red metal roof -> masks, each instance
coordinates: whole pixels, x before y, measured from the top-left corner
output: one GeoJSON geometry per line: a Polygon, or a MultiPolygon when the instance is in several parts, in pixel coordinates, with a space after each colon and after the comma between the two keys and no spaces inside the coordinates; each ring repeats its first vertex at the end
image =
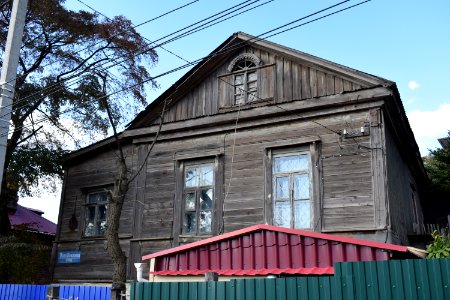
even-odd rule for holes
{"type": "Polygon", "coordinates": [[[155,268],[152,274],[167,275],[199,275],[208,272],[215,272],[222,275],[250,275],[287,274],[334,274],[333,266],[335,262],[386,260],[390,259],[390,252],[407,252],[407,247],[333,235],[266,225],[256,225],[250,227],[174,248],[143,256],[143,260],[155,258],[155,268]]]}

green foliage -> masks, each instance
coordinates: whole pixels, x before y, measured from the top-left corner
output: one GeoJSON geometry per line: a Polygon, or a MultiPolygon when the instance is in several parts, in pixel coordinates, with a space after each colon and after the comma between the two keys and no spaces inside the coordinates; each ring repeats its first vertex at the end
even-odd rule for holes
{"type": "Polygon", "coordinates": [[[14,152],[11,161],[10,160],[7,176],[8,176],[7,180],[9,184],[9,188],[15,190],[20,190],[22,194],[29,195],[31,194],[31,188],[39,186],[40,179],[56,175],[62,178],[63,172],[62,164],[64,157],[68,152],[60,148],[51,149],[41,146],[19,145],[14,152]]]}
{"type": "MultiPolygon", "coordinates": [[[[429,156],[425,157],[424,162],[427,173],[433,185],[433,189],[438,190],[442,192],[450,192],[450,147],[449,146],[441,148],[435,150],[431,150],[429,156]]],[[[448,138],[450,138],[450,134],[449,132],[448,138]]]]}
{"type": "Polygon", "coordinates": [[[427,246],[427,258],[450,258],[450,235],[448,232],[445,234],[440,234],[436,231],[435,230],[432,234],[433,242],[427,246]]]}
{"type": "Polygon", "coordinates": [[[49,236],[45,236],[40,234],[28,232],[22,232],[16,231],[12,236],[0,237],[0,283],[38,284],[48,283],[50,279],[49,267],[50,263],[51,247],[52,242],[49,236]]]}
{"type": "MultiPolygon", "coordinates": [[[[153,88],[157,87],[148,70],[157,60],[157,53],[146,44],[145,40],[133,27],[131,21],[122,16],[107,19],[95,13],[68,10],[64,5],[64,0],[29,1],[25,24],[11,117],[11,128],[6,151],[4,180],[0,200],[0,234],[7,232],[7,215],[6,204],[17,198],[18,193],[30,193],[30,187],[34,186],[53,175],[60,175],[62,170],[60,165],[66,143],[79,145],[89,139],[98,139],[100,135],[106,136],[110,123],[104,100],[108,101],[110,113],[114,124],[126,124],[140,110],[147,104],[145,94],[146,82],[153,88]]],[[[13,0],[5,0],[0,7],[0,58],[4,53],[8,28],[13,0]]]]}
{"type": "MultiPolygon", "coordinates": [[[[436,224],[447,225],[447,217],[450,213],[450,148],[449,145],[435,150],[430,150],[430,155],[423,158],[425,168],[430,179],[430,183],[426,200],[426,205],[423,206],[424,214],[427,222],[436,224]]],[[[450,141],[450,132],[448,138],[450,141]]]]}

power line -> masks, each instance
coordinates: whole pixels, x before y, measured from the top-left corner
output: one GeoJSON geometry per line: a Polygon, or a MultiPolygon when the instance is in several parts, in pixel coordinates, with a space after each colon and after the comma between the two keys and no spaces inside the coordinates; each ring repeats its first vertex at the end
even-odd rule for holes
{"type": "MultiPolygon", "coordinates": [[[[213,20],[199,26],[195,27],[196,31],[190,32],[185,32],[175,37],[168,41],[166,41],[155,46],[137,53],[136,55],[140,55],[163,45],[184,37],[217,24],[217,22],[206,27],[200,28],[205,25],[223,17],[224,16],[219,17],[214,19],[213,20]]],[[[246,0],[237,5],[230,8],[224,10],[209,17],[203,19],[191,25],[185,27],[175,32],[179,32],[200,23],[231,10],[234,12],[250,5],[261,0],[254,1],[249,4],[244,4],[252,0],[246,0]],[[243,7],[234,10],[232,9],[244,5],[243,7]]],[[[75,74],[69,77],[62,80],[36,93],[27,96],[21,99],[16,100],[15,104],[20,103],[20,102],[46,90],[47,89],[60,85],[66,81],[76,78],[79,75],[75,74]]],[[[107,69],[111,68],[116,65],[121,64],[119,63],[123,62],[127,60],[125,59],[108,66],[107,65],[107,69]]],[[[78,79],[70,84],[75,84],[82,79],[78,79]]],[[[241,14],[239,13],[226,19],[228,19],[235,16],[241,14]]],[[[175,33],[172,33],[166,36],[171,36],[175,33]]],[[[267,3],[275,0],[271,0],[266,2],[267,3]]],[[[164,38],[165,37],[158,39],[158,41],[164,38]]],[[[252,10],[258,6],[251,8],[252,10]]],[[[228,13],[224,15],[231,14],[228,13]]],[[[151,80],[147,80],[147,82],[151,80]]],[[[133,87],[137,85],[131,86],[133,87]]]]}
{"type": "MultiPolygon", "coordinates": [[[[132,27],[134,29],[138,27],[146,24],[153,21],[170,14],[181,9],[191,5],[201,0],[195,0],[183,5],[178,7],[162,14],[158,16],[145,21],[132,27]]],[[[105,41],[98,41],[77,51],[77,53],[88,49],[105,41]]],[[[81,1],[77,0],[103,16],[110,20],[112,20],[99,12],[95,10],[88,5],[81,1]]],[[[13,80],[15,80],[21,76],[17,76],[17,77],[7,82],[0,84],[0,85],[8,83],[13,80]]],[[[116,36],[120,34],[118,33],[109,37],[110,38],[116,37],[116,36]]],[[[47,66],[52,64],[50,63],[46,65],[41,66],[44,68],[47,66]]],[[[9,1],[5,1],[4,5],[9,1]]]]}
{"type": "MultiPolygon", "coordinates": [[[[200,62],[214,57],[234,50],[240,47],[244,44],[249,44],[256,41],[260,41],[265,39],[264,35],[274,32],[275,30],[283,28],[304,19],[330,9],[347,2],[351,0],[346,0],[311,14],[305,17],[303,17],[268,31],[250,39],[248,41],[244,41],[233,46],[227,47],[217,52],[191,62],[155,76],[143,81],[143,83],[165,76],[183,69],[196,64],[200,62]]],[[[272,37],[277,35],[311,23],[320,20],[324,18],[349,9],[357,6],[372,1],[370,0],[366,0],[340,10],[298,25],[292,27],[279,32],[275,32],[269,36],[272,37]]],[[[125,88],[114,91],[106,95],[93,99],[94,100],[100,100],[106,97],[109,97],[116,94],[139,85],[139,84],[132,85],[125,88]]]]}
{"type": "MultiPolygon", "coordinates": [[[[132,28],[136,28],[140,26],[144,25],[158,19],[175,11],[185,7],[196,2],[201,1],[199,0],[195,0],[185,5],[178,7],[178,8],[165,13],[159,16],[143,22],[133,26],[132,28]]],[[[91,6],[80,0],[76,0],[86,6],[95,12],[109,20],[111,20],[112,19],[99,11],[95,9],[91,6]]],[[[163,47],[161,47],[162,49],[180,59],[186,62],[190,62],[185,59],[171,51],[163,47]]],[[[154,42],[150,40],[143,36],[142,37],[150,43],[154,42]]]]}

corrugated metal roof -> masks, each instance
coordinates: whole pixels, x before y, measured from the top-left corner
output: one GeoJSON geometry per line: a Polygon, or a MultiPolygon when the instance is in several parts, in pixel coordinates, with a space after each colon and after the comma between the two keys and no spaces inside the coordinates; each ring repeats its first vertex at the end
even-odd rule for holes
{"type": "Polygon", "coordinates": [[[333,263],[338,262],[386,260],[390,259],[390,251],[407,252],[407,247],[332,235],[265,225],[256,225],[247,228],[178,247],[143,256],[143,260],[155,258],[155,268],[152,274],[167,275],[197,275],[212,272],[224,275],[261,275],[286,273],[287,274],[333,274],[333,263]]]}

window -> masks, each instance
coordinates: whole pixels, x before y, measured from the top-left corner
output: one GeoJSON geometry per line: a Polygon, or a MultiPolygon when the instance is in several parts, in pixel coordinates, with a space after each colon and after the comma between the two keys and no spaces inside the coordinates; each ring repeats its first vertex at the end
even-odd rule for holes
{"type": "Polygon", "coordinates": [[[311,176],[310,157],[309,152],[300,152],[296,153],[278,154],[273,156],[272,174],[273,178],[273,225],[291,228],[311,228],[311,176]]]}
{"type": "Polygon", "coordinates": [[[267,145],[265,152],[265,220],[268,224],[290,228],[316,230],[321,230],[322,223],[321,216],[321,183],[319,171],[321,169],[320,150],[320,137],[316,136],[309,136],[307,137],[300,137],[282,141],[278,141],[267,145]]]}
{"type": "Polygon", "coordinates": [[[212,232],[212,223],[214,191],[214,164],[210,163],[194,165],[189,165],[185,167],[184,174],[183,212],[183,219],[182,232],[185,234],[203,234],[212,232]]]}
{"type": "Polygon", "coordinates": [[[95,236],[101,236],[105,235],[106,229],[107,220],[106,219],[108,195],[107,192],[95,192],[87,194],[87,201],[85,209],[85,215],[84,236],[88,237],[95,236]]]}
{"type": "Polygon", "coordinates": [[[233,70],[240,73],[234,74],[234,100],[236,105],[240,105],[252,102],[257,100],[257,74],[256,65],[253,61],[246,59],[241,60],[243,61],[238,62],[235,66],[233,70]]]}

